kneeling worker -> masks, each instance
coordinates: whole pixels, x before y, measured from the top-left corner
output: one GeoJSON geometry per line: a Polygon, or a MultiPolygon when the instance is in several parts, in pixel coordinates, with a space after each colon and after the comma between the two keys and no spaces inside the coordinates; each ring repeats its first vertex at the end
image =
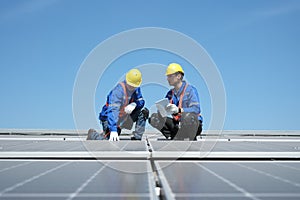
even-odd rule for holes
{"type": "Polygon", "coordinates": [[[101,123],[103,128],[103,132],[101,133],[96,132],[96,130],[92,129],[89,130],[87,140],[101,140],[118,141],[120,133],[123,128],[131,130],[134,122],[135,122],[135,129],[133,132],[133,136],[130,140],[141,140],[142,136],[145,131],[145,125],[148,118],[149,112],[147,108],[143,108],[145,103],[142,95],[140,86],[142,81],[142,77],[141,72],[137,69],[131,69],[126,75],[126,79],[115,86],[110,92],[107,97],[106,103],[103,107],[99,115],[99,119],[101,123]]]}
{"type": "Polygon", "coordinates": [[[159,113],[153,113],[149,119],[149,123],[155,128],[159,130],[167,139],[182,140],[196,140],[196,136],[200,135],[202,131],[202,123],[203,119],[200,113],[200,104],[197,89],[183,80],[184,72],[182,68],[178,63],[172,63],[167,67],[166,74],[169,85],[175,87],[167,92],[166,99],[167,97],[170,103],[166,106],[166,111],[172,114],[172,118],[170,117],[164,117],[159,113]]]}

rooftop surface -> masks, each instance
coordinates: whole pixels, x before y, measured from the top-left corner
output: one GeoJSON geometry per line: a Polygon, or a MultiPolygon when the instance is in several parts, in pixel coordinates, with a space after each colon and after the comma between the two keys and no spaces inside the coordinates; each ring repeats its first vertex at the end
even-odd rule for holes
{"type": "Polygon", "coordinates": [[[100,199],[219,199],[300,199],[300,131],[221,131],[204,131],[197,141],[175,141],[165,140],[157,131],[147,131],[144,135],[142,141],[131,141],[129,132],[122,134],[120,142],[98,141],[85,141],[87,131],[63,130],[0,129],[0,199],[100,199]]]}

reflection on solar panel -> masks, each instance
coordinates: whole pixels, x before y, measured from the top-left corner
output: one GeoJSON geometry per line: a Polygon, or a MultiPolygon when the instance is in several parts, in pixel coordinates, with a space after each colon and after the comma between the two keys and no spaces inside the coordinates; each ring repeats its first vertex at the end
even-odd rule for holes
{"type": "Polygon", "coordinates": [[[0,178],[1,182],[0,189],[0,199],[36,198],[67,199],[80,199],[100,198],[108,199],[106,198],[121,199],[125,198],[132,199],[154,199],[155,195],[155,187],[150,168],[149,162],[145,161],[100,161],[60,161],[12,160],[1,160],[0,178]]]}
{"type": "Polygon", "coordinates": [[[50,130],[39,133],[33,130],[0,130],[0,199],[119,199],[253,199],[257,200],[278,199],[300,199],[300,137],[298,132],[268,132],[269,137],[262,131],[256,133],[248,132],[243,135],[241,131],[220,136],[213,133],[206,133],[197,141],[166,141],[157,133],[147,133],[142,141],[130,141],[126,136],[121,138],[126,139],[118,142],[100,141],[86,141],[84,133],[78,134],[74,131],[63,132],[50,130]]]}
{"type": "Polygon", "coordinates": [[[159,176],[168,199],[197,199],[201,198],[206,199],[300,199],[300,162],[275,161],[271,162],[267,161],[252,161],[250,162],[244,161],[161,161],[156,161],[159,176]]]}

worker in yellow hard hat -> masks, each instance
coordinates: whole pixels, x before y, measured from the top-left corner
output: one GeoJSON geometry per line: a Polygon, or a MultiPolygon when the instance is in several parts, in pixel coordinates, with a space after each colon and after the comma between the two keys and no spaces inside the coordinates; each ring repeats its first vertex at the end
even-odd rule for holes
{"type": "Polygon", "coordinates": [[[140,86],[142,82],[142,76],[141,72],[137,69],[132,69],[127,72],[125,80],[116,85],[110,92],[107,97],[106,103],[103,107],[99,115],[99,119],[102,125],[103,129],[103,133],[98,133],[96,130],[92,129],[89,130],[87,140],[103,140],[118,141],[120,133],[123,128],[131,130],[134,122],[135,122],[135,130],[133,131],[133,135],[132,140],[141,140],[142,136],[145,131],[145,126],[149,113],[148,108],[143,108],[145,103],[142,95],[140,86]]]}
{"type": "Polygon", "coordinates": [[[169,115],[163,116],[158,110],[158,113],[153,113],[149,119],[149,123],[154,127],[160,131],[165,137],[169,139],[184,140],[196,140],[196,137],[201,135],[202,129],[202,125],[203,119],[201,115],[200,103],[198,95],[197,89],[183,80],[184,75],[184,71],[179,63],[170,63],[167,68],[165,75],[167,76],[167,80],[170,86],[173,86],[173,88],[167,92],[166,98],[168,99],[169,103],[163,110],[169,115]]]}

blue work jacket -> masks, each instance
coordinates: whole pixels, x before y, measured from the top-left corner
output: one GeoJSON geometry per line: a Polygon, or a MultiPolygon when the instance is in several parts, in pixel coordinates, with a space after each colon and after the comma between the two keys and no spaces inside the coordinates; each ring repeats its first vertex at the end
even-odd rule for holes
{"type": "MultiPolygon", "coordinates": [[[[124,108],[129,104],[133,102],[137,103],[136,104],[136,108],[134,109],[142,109],[144,106],[145,102],[142,95],[140,87],[136,88],[135,90],[131,92],[127,89],[126,90],[126,95],[121,83],[119,83],[111,90],[107,97],[107,99],[106,103],[102,108],[102,110],[99,115],[99,119],[102,121],[108,121],[108,127],[110,131],[117,131],[118,124],[119,120],[123,118],[126,114],[125,112],[124,114],[124,108]]],[[[126,80],[122,82],[126,85],[126,80]]]]}
{"type": "Polygon", "coordinates": [[[183,112],[191,112],[195,113],[199,115],[198,118],[199,120],[203,121],[203,119],[201,115],[199,114],[201,113],[200,104],[198,93],[196,88],[185,81],[181,82],[183,83],[180,89],[176,92],[174,88],[168,91],[167,95],[166,96],[170,101],[170,103],[172,103],[179,107],[180,98],[182,95],[182,104],[181,108],[185,111],[183,112]],[[185,88],[185,86],[186,86],[188,87],[185,88]],[[185,91],[184,91],[184,87],[185,89],[185,91]],[[185,93],[183,94],[182,94],[183,92],[185,93]]]}

